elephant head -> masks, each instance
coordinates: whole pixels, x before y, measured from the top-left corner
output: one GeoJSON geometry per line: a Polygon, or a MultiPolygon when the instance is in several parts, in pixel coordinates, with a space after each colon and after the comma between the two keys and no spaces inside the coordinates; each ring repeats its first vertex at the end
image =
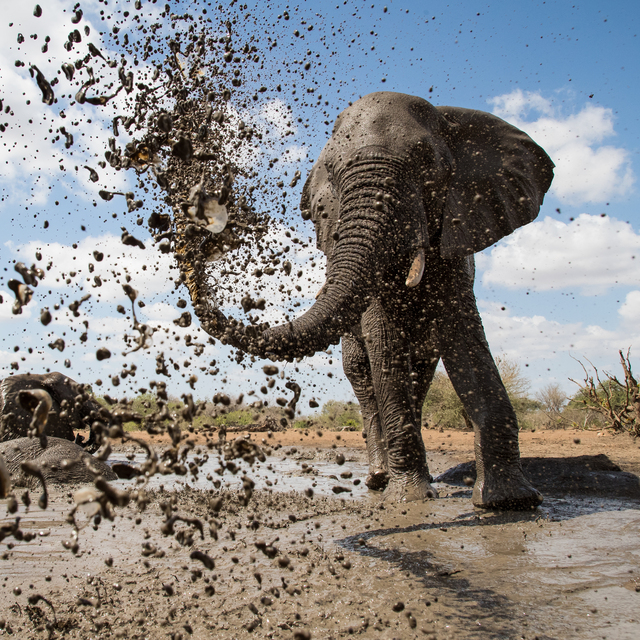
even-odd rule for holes
{"type": "Polygon", "coordinates": [[[435,107],[422,98],[391,92],[376,92],[359,99],[338,116],[331,136],[307,179],[301,199],[302,217],[314,221],[318,246],[327,256],[326,282],[311,309],[291,322],[258,332],[252,327],[231,326],[221,317],[202,326],[240,348],[259,355],[270,354],[288,359],[312,354],[327,347],[358,322],[371,297],[379,294],[382,284],[397,280],[397,287],[414,287],[421,281],[426,252],[435,252],[445,259],[474,254],[535,219],[553,177],[553,161],[525,133],[490,113],[453,107],[435,107]]]}
{"type": "Polygon", "coordinates": [[[74,440],[74,430],[83,429],[91,426],[93,411],[95,417],[100,409],[98,402],[78,383],[58,371],[45,374],[19,374],[5,378],[0,383],[0,442],[27,436],[32,418],[32,409],[25,405],[25,394],[34,391],[44,391],[51,398],[51,406],[44,430],[44,435],[74,440]]]}

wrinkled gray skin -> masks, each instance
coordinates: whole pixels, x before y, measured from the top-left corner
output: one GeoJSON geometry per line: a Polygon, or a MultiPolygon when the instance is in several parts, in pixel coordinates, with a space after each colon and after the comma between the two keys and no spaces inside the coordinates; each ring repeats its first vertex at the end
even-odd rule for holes
{"type": "Polygon", "coordinates": [[[115,472],[104,462],[87,453],[83,448],[68,440],[54,437],[47,437],[47,447],[43,450],[39,438],[18,438],[11,441],[0,443],[0,456],[3,456],[8,470],[11,476],[12,485],[24,487],[35,490],[41,487],[41,481],[34,475],[25,473],[21,467],[21,462],[32,461],[37,464],[47,485],[54,484],[74,484],[93,483],[96,476],[101,476],[108,481],[118,480],[115,472]]]}
{"type": "Polygon", "coordinates": [[[524,133],[489,113],[450,107],[435,107],[421,98],[381,91],[361,98],[337,117],[333,133],[311,172],[304,189],[301,204],[303,218],[314,220],[318,246],[327,256],[326,283],[312,308],[288,324],[270,328],[241,327],[220,315],[203,326],[226,341],[251,353],[286,359],[310,355],[343,339],[343,367],[361,405],[370,464],[368,486],[379,490],[388,484],[385,492],[392,500],[416,500],[437,495],[430,484],[425,450],[420,431],[422,405],[440,357],[474,427],[477,474],[472,503],[485,508],[534,508],[543,498],[525,478],[521,468],[516,417],[488,347],[473,292],[473,255],[535,218],[553,177],[553,164],[545,152],[524,133]],[[425,256],[424,274],[418,284],[419,261],[414,260],[423,249],[425,256]]]}
{"type": "MultiPolygon", "coordinates": [[[[89,428],[101,407],[90,394],[84,392],[78,383],[57,371],[46,374],[19,374],[5,378],[0,383],[0,442],[27,436],[32,418],[31,413],[21,405],[19,392],[37,389],[46,391],[52,399],[52,406],[44,431],[45,435],[74,441],[74,430],[89,428]],[[94,419],[90,416],[94,412],[94,419]]],[[[92,446],[94,441],[92,433],[86,445],[92,446]]]]}

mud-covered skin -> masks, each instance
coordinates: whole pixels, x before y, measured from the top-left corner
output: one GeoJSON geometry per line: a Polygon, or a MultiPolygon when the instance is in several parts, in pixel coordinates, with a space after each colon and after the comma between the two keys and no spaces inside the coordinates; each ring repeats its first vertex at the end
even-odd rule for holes
{"type": "Polygon", "coordinates": [[[343,367],[362,408],[371,469],[367,484],[379,490],[389,474],[389,499],[411,500],[433,495],[421,434],[421,409],[438,362],[441,358],[474,428],[479,475],[472,502],[486,508],[530,508],[539,505],[543,497],[525,479],[519,466],[518,423],[488,347],[473,293],[473,255],[535,218],[553,177],[553,164],[545,152],[524,133],[489,113],[450,107],[436,107],[417,97],[381,91],[363,97],[338,116],[331,137],[307,179],[301,201],[303,217],[314,221],[318,246],[327,256],[326,281],[313,307],[290,323],[261,331],[255,327],[246,328],[215,313],[202,319],[204,329],[247,352],[290,360],[323,350],[343,337],[343,367]]]}
{"type": "MultiPolygon", "coordinates": [[[[27,436],[33,415],[20,403],[20,392],[32,390],[45,390],[51,398],[52,405],[44,431],[44,435],[71,440],[75,439],[74,430],[84,429],[92,423],[91,414],[100,411],[100,406],[96,400],[82,388],[80,384],[58,372],[43,374],[19,374],[5,378],[0,383],[0,442],[7,441],[27,436]]],[[[93,439],[91,434],[87,444],[93,444],[93,439]]]]}
{"type": "Polygon", "coordinates": [[[35,462],[38,466],[47,485],[51,484],[60,485],[71,485],[93,483],[96,477],[101,476],[107,481],[118,480],[115,472],[104,462],[90,455],[81,447],[68,440],[54,437],[46,437],[47,447],[43,449],[39,438],[18,438],[8,442],[0,443],[0,453],[3,457],[11,477],[13,486],[24,487],[35,489],[39,488],[40,482],[34,475],[25,473],[21,467],[22,462],[35,462]]]}

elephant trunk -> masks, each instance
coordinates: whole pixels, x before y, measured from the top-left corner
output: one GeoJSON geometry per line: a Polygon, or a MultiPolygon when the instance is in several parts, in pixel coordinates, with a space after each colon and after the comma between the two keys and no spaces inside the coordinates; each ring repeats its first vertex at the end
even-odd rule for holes
{"type": "Polygon", "coordinates": [[[341,336],[359,322],[391,257],[387,255],[395,246],[395,226],[389,210],[398,205],[399,163],[387,158],[363,159],[356,159],[346,165],[336,177],[340,195],[340,218],[333,234],[333,249],[329,255],[326,283],[316,301],[308,311],[291,322],[266,330],[254,344],[255,351],[287,358],[303,357],[325,349],[331,344],[337,344],[341,336]]]}

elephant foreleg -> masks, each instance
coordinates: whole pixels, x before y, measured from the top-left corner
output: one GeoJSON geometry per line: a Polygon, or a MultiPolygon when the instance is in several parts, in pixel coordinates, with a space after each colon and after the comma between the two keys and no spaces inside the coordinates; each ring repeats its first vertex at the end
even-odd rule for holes
{"type": "Polygon", "coordinates": [[[380,417],[374,390],[370,365],[363,339],[352,334],[343,336],[342,351],[343,369],[352,387],[360,405],[363,422],[363,431],[366,443],[369,465],[369,472],[365,483],[368,488],[374,490],[382,490],[387,486],[389,477],[387,467],[386,444],[381,426],[380,417]]]}
{"type": "Polygon", "coordinates": [[[467,299],[461,314],[454,322],[450,319],[442,323],[441,355],[448,374],[474,428],[477,477],[472,498],[474,505],[485,508],[516,509],[533,508],[541,503],[543,497],[524,477],[520,461],[517,419],[488,347],[479,315],[474,300],[467,299]]]}
{"type": "Polygon", "coordinates": [[[389,475],[389,484],[384,494],[393,500],[406,501],[423,499],[437,495],[429,482],[430,477],[426,461],[426,455],[419,425],[417,421],[410,379],[410,356],[408,344],[401,331],[389,318],[379,302],[374,302],[362,316],[362,329],[371,370],[373,385],[387,448],[387,460],[389,475]]]}

